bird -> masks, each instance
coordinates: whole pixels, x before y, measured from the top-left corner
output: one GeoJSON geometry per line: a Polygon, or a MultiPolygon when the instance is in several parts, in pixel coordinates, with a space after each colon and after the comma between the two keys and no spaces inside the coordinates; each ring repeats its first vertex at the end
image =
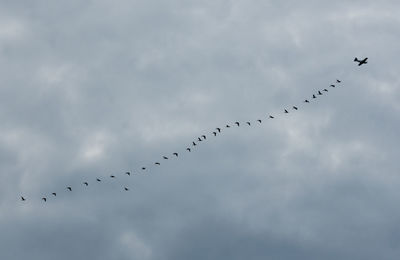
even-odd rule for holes
{"type": "Polygon", "coordinates": [[[200,136],[205,140],[206,140],[206,136],[204,135],[200,136]]]}
{"type": "Polygon", "coordinates": [[[72,188],[71,187],[67,187],[68,190],[71,191],[72,191],[72,188]]]}
{"type": "Polygon", "coordinates": [[[111,178],[115,178],[115,176],[114,175],[110,175],[111,178]]]}
{"type": "Polygon", "coordinates": [[[337,84],[338,83],[341,83],[341,80],[336,79],[337,84]]]}
{"type": "Polygon", "coordinates": [[[126,187],[124,187],[125,192],[126,191],[128,191],[130,190],[126,187]]]}
{"type": "Polygon", "coordinates": [[[216,129],[220,134],[221,130],[219,127],[217,128],[216,129]]]}
{"type": "Polygon", "coordinates": [[[155,162],[155,165],[160,165],[160,163],[159,162],[155,162]]]}
{"type": "Polygon", "coordinates": [[[203,140],[199,137],[198,136],[198,141],[202,142],[201,141],[203,140]]]}
{"type": "Polygon", "coordinates": [[[335,88],[335,86],[336,85],[332,84],[329,86],[335,88]]]}
{"type": "Polygon", "coordinates": [[[322,95],[323,94],[319,91],[318,90],[318,95],[322,95]]]}
{"type": "Polygon", "coordinates": [[[312,98],[315,99],[317,97],[313,94],[312,98]]]}
{"type": "Polygon", "coordinates": [[[124,173],[129,176],[130,176],[131,173],[129,172],[124,173]]]}
{"type": "Polygon", "coordinates": [[[212,132],[215,137],[217,134],[216,132],[212,132]]]}
{"type": "Polygon", "coordinates": [[[101,182],[101,179],[97,178],[96,180],[99,182],[101,182]]]}
{"type": "Polygon", "coordinates": [[[43,197],[42,199],[45,203],[47,201],[46,197],[43,197]]]}
{"type": "Polygon", "coordinates": [[[145,170],[146,170],[146,167],[143,167],[140,169],[145,170]]]}
{"type": "Polygon", "coordinates": [[[198,145],[194,142],[192,142],[193,146],[194,146],[198,145]]]}
{"type": "Polygon", "coordinates": [[[309,103],[309,100],[305,99],[307,100],[304,100],[304,103],[309,103]]]}
{"type": "Polygon", "coordinates": [[[230,128],[230,126],[228,125],[226,125],[226,128],[230,128]]]}
{"type": "Polygon", "coordinates": [[[256,120],[260,123],[263,121],[260,119],[256,120]]]}
{"type": "Polygon", "coordinates": [[[299,109],[295,106],[293,106],[293,109],[297,110],[299,109]]]}
{"type": "Polygon", "coordinates": [[[168,157],[164,156],[163,155],[163,159],[168,159],[168,157]]]}
{"type": "Polygon", "coordinates": [[[246,122],[246,125],[247,123],[250,127],[251,123],[250,122],[246,122]]]}
{"type": "Polygon", "coordinates": [[[27,200],[22,196],[21,195],[21,200],[23,201],[27,200]]]}
{"type": "Polygon", "coordinates": [[[323,91],[328,92],[328,90],[327,89],[323,89],[323,91]]]}
{"type": "Polygon", "coordinates": [[[191,149],[190,148],[186,148],[187,151],[191,152],[191,149]]]}
{"type": "Polygon", "coordinates": [[[56,193],[54,192],[53,191],[52,195],[56,196],[56,193]]]}
{"type": "Polygon", "coordinates": [[[178,153],[177,154],[176,152],[172,154],[175,155],[177,157],[178,157],[178,153]]]}
{"type": "Polygon", "coordinates": [[[285,111],[284,109],[285,113],[289,113],[285,108],[285,111]]]}
{"type": "Polygon", "coordinates": [[[87,186],[88,186],[88,182],[84,182],[83,184],[87,186]]]}
{"type": "Polygon", "coordinates": [[[239,128],[240,124],[239,122],[235,122],[235,123],[239,128]]]}
{"type": "Polygon", "coordinates": [[[271,119],[275,118],[271,115],[269,115],[269,118],[271,119]]]}

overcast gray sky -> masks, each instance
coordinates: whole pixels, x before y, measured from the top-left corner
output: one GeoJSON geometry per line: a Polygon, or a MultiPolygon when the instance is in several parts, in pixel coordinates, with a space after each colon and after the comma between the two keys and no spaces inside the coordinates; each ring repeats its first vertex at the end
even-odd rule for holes
{"type": "Polygon", "coordinates": [[[253,259],[396,259],[400,254],[400,151],[400,91],[399,71],[400,1],[285,1],[249,0],[91,1],[0,1],[0,259],[31,259],[35,260],[76,259],[122,260],[253,259]],[[308,104],[301,103],[304,99],[335,82],[338,77],[342,81],[341,85],[308,104]],[[241,126],[223,130],[216,138],[211,135],[213,128],[240,120],[241,126]],[[202,133],[209,137],[189,153],[184,149],[202,133]],[[354,56],[370,58],[368,64],[359,67],[353,62],[354,56]],[[297,104],[300,110],[284,115],[283,110],[297,104]],[[267,120],[268,113],[276,116],[275,120],[267,120]],[[143,166],[149,167],[145,174],[139,169],[143,166]],[[172,152],[179,152],[179,158],[173,158],[172,152]],[[48,197],[46,204],[39,199],[44,196],[48,197]],[[152,164],[156,161],[162,162],[158,168],[152,164]],[[128,178],[125,171],[136,173],[128,178]],[[72,186],[72,192],[66,191],[66,186],[72,186]],[[251,128],[244,124],[251,120],[251,128]],[[55,199],[50,192],[58,192],[55,199]],[[27,200],[19,201],[22,194],[27,200]]]}

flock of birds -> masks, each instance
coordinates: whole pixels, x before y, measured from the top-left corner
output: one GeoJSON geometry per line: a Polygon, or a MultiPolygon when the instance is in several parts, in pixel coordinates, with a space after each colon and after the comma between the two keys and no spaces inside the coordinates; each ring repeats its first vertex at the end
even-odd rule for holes
{"type": "MultiPolygon", "coordinates": [[[[202,142],[208,139],[206,135],[201,135],[186,148],[186,152],[191,152],[194,147],[198,145],[201,141],[202,142]]],[[[310,100],[316,99],[318,95],[319,96],[323,95],[323,93],[330,91],[326,88],[319,90],[310,97],[310,99],[305,99],[302,103],[310,103],[310,100]]],[[[210,133],[215,137],[221,133],[223,129],[222,127],[216,127],[214,131],[210,133]]],[[[360,66],[367,63],[367,58],[360,60],[356,57],[353,62],[358,62],[358,66],[360,66]]],[[[232,124],[226,124],[224,128],[230,128],[233,126],[240,127],[242,123],[237,121],[232,124]]],[[[284,108],[283,113],[288,115],[289,110],[296,111],[299,109],[298,106],[292,106],[291,109],[284,108]]],[[[335,84],[332,84],[328,87],[333,88],[338,87],[341,82],[342,81],[337,78],[335,84]]],[[[177,152],[173,152],[171,157],[179,158],[179,153],[177,152]]],[[[67,186],[65,189],[69,192],[73,190],[71,186],[67,186]]],[[[268,115],[266,119],[273,119],[276,117],[273,115],[268,115]]],[[[242,122],[250,127],[252,125],[250,121],[242,122]]],[[[170,159],[170,157],[164,155],[162,158],[164,161],[170,159]]],[[[84,181],[81,185],[89,186],[89,181],[84,181]]],[[[143,166],[139,169],[142,171],[146,171],[148,167],[143,166]]],[[[263,123],[263,119],[258,119],[255,121],[259,124],[263,123]]],[[[160,166],[161,165],[160,161],[155,161],[154,165],[160,166]]],[[[42,197],[41,200],[45,202],[48,200],[48,197],[42,197]]],[[[50,196],[56,197],[58,193],[52,192],[50,196]]],[[[124,173],[127,176],[131,176],[131,172],[128,171],[124,173]]],[[[96,183],[102,182],[102,179],[96,178],[96,183]]],[[[27,200],[24,196],[20,196],[22,201],[26,201],[27,200]]],[[[129,188],[125,186],[123,189],[125,191],[129,191],[129,188]]],[[[117,177],[114,175],[108,176],[113,179],[117,177]]]]}

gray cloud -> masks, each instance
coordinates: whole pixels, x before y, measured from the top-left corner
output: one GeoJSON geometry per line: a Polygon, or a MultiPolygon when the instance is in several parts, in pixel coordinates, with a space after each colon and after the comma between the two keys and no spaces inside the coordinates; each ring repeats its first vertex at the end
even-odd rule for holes
{"type": "Polygon", "coordinates": [[[1,1],[0,13],[0,259],[7,259],[304,259],[398,259],[399,213],[397,204],[399,177],[398,150],[399,114],[398,74],[399,4],[395,1],[304,1],[300,3],[293,1],[122,1],[70,2],[61,3],[53,1],[1,1]],[[344,81],[340,85],[307,106],[301,102],[317,90],[329,87],[338,77],[344,81]],[[216,127],[237,121],[243,122],[239,128],[223,129],[223,134],[214,138],[210,133],[216,127]],[[204,132],[209,138],[190,153],[184,151],[188,145],[204,132]],[[355,57],[370,57],[367,65],[358,68],[351,60],[355,57]],[[283,109],[298,105],[299,111],[283,115],[283,109]],[[21,194],[28,199],[24,204],[18,200],[21,194]],[[40,201],[41,196],[49,196],[47,204],[40,201]],[[267,120],[267,114],[277,115],[275,120],[267,120]],[[139,169],[144,165],[150,168],[145,174],[139,169]],[[180,152],[179,159],[172,159],[174,151],[180,152]],[[132,177],[124,176],[124,171],[133,171],[132,177]],[[153,165],[154,161],[161,161],[160,168],[153,165]],[[250,119],[253,127],[242,124],[250,119]],[[72,193],[66,190],[67,185],[74,187],[72,193]],[[162,154],[172,158],[167,161],[162,159],[162,154]],[[118,176],[114,181],[108,177],[112,174],[118,176]],[[82,185],[83,180],[89,182],[88,188],[82,185]],[[57,198],[48,195],[55,191],[57,198]]]}

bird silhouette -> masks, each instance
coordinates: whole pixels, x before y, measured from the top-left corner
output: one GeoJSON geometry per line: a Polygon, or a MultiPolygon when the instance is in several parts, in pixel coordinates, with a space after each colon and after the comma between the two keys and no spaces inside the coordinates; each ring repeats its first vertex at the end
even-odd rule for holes
{"type": "Polygon", "coordinates": [[[95,179],[99,182],[101,182],[101,179],[97,178],[95,179]]]}
{"type": "Polygon", "coordinates": [[[263,121],[260,119],[256,120],[260,123],[263,121]]]}
{"type": "Polygon", "coordinates": [[[111,178],[115,178],[115,176],[114,175],[110,175],[111,178]]]}
{"type": "Polygon", "coordinates": [[[201,142],[203,140],[199,137],[198,136],[198,141],[201,142]]]}
{"type": "Polygon", "coordinates": [[[191,149],[190,148],[186,148],[187,151],[191,152],[191,149]]]}
{"type": "Polygon", "coordinates": [[[163,159],[168,159],[168,157],[164,156],[163,155],[163,159]]]}
{"type": "Polygon", "coordinates": [[[42,199],[45,203],[47,201],[46,197],[43,197],[42,199]]]}
{"type": "Polygon", "coordinates": [[[285,111],[284,109],[285,113],[289,113],[285,108],[285,111]]]}
{"type": "Polygon", "coordinates": [[[327,89],[323,89],[323,91],[328,92],[328,90],[327,89]]]}
{"type": "Polygon", "coordinates": [[[230,128],[230,126],[228,125],[226,125],[226,128],[230,128]]]}
{"type": "Polygon", "coordinates": [[[212,132],[215,137],[217,134],[216,132],[212,132]]]}
{"type": "Polygon", "coordinates": [[[159,162],[155,162],[155,165],[160,165],[160,163],[159,162]]]}
{"type": "Polygon", "coordinates": [[[313,94],[312,98],[315,99],[317,97],[313,94]]]}
{"type": "Polygon", "coordinates": [[[305,99],[307,100],[304,100],[304,103],[309,103],[309,100],[305,99]]]}
{"type": "Polygon", "coordinates": [[[53,191],[52,195],[56,196],[56,193],[54,192],[53,191]]]}
{"type": "Polygon", "coordinates": [[[336,80],[337,83],[341,83],[341,81],[337,79],[336,80]]]}
{"type": "Polygon", "coordinates": [[[235,123],[239,128],[240,124],[239,122],[235,122],[235,123]]]}
{"type": "Polygon", "coordinates": [[[293,107],[294,110],[298,110],[298,107],[294,106],[293,107]]]}
{"type": "Polygon", "coordinates": [[[27,200],[22,196],[21,195],[21,200],[23,201],[27,200]]]}
{"type": "Polygon", "coordinates": [[[140,169],[145,170],[146,170],[146,167],[143,167],[140,169]]]}
{"type": "Polygon", "coordinates": [[[250,122],[246,122],[246,125],[247,123],[250,127],[251,125],[251,123],[250,122]]]}
{"type": "Polygon", "coordinates": [[[176,152],[172,154],[175,155],[177,157],[178,157],[178,153],[177,154],[176,152]]]}
{"type": "Polygon", "coordinates": [[[216,129],[220,134],[221,130],[220,128],[216,128],[216,129]]]}
{"type": "Polygon", "coordinates": [[[335,88],[335,86],[336,85],[332,84],[329,86],[335,88]]]}
{"type": "Polygon", "coordinates": [[[193,146],[194,146],[198,145],[194,142],[192,142],[193,146]]]}
{"type": "Polygon", "coordinates": [[[206,136],[204,135],[202,135],[202,137],[205,141],[206,140],[206,136]]]}
{"type": "Polygon", "coordinates": [[[124,173],[129,176],[132,174],[129,172],[124,173]]]}
{"type": "Polygon", "coordinates": [[[88,182],[84,182],[83,184],[87,186],[88,186],[88,182]]]}
{"type": "Polygon", "coordinates": [[[318,95],[322,95],[323,94],[319,91],[318,90],[318,95]]]}
{"type": "Polygon", "coordinates": [[[130,190],[126,187],[124,187],[125,192],[126,191],[128,191],[130,190]]]}
{"type": "Polygon", "coordinates": [[[71,191],[72,191],[72,188],[71,187],[67,187],[68,190],[71,191]]]}
{"type": "Polygon", "coordinates": [[[269,115],[269,118],[271,119],[275,118],[271,115],[269,115]]]}

